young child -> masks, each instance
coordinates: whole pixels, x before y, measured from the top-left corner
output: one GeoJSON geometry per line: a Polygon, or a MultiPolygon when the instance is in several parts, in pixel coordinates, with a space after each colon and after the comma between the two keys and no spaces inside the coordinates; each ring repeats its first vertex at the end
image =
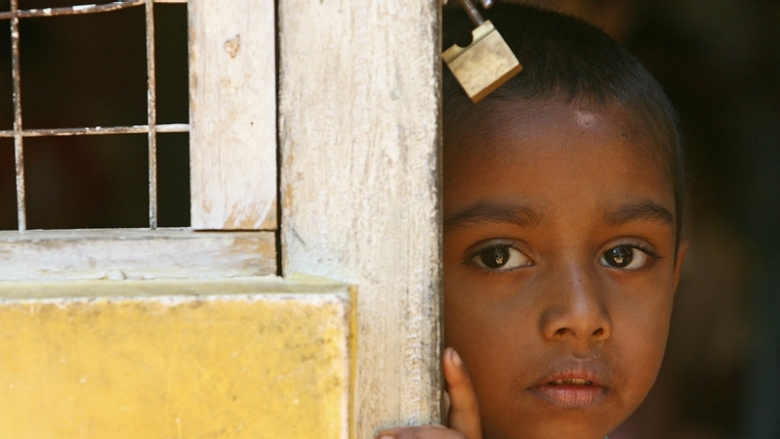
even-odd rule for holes
{"type": "MultiPolygon", "coordinates": [[[[499,4],[485,13],[507,41],[525,70],[477,104],[472,104],[446,69],[444,92],[444,336],[443,368],[451,404],[447,426],[400,427],[379,433],[382,438],[428,438],[507,439],[511,438],[600,439],[621,423],[640,404],[655,380],[664,352],[673,299],[686,247],[680,236],[683,192],[683,176],[679,138],[674,113],[660,86],[634,58],[602,32],[576,19],[519,5],[499,4]]],[[[444,48],[461,40],[473,27],[462,11],[454,10],[445,14],[444,48]]]]}

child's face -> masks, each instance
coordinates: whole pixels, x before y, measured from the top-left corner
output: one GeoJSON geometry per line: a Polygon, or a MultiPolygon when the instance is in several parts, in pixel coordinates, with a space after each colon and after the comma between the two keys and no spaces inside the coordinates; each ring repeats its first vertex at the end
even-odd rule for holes
{"type": "Polygon", "coordinates": [[[504,103],[473,126],[458,127],[445,133],[444,186],[444,243],[445,339],[463,357],[477,394],[485,439],[526,438],[601,438],[632,412],[650,390],[662,360],[682,254],[677,255],[673,186],[649,136],[626,111],[615,108],[586,109],[552,101],[529,103],[504,103]]]}

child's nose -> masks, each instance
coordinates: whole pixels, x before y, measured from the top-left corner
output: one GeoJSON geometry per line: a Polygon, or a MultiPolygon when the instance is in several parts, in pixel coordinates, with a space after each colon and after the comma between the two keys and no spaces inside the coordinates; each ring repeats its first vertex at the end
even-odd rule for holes
{"type": "Polygon", "coordinates": [[[555,276],[556,280],[549,285],[550,291],[544,292],[545,302],[540,320],[540,328],[543,336],[551,340],[568,339],[581,340],[586,342],[603,341],[611,337],[612,325],[607,311],[605,297],[598,284],[595,274],[586,269],[564,269],[565,274],[555,276]]]}

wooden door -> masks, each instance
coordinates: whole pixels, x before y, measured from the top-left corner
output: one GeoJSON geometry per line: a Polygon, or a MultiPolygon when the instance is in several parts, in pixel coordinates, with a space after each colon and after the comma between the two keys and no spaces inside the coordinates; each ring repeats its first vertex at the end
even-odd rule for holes
{"type": "Polygon", "coordinates": [[[439,144],[440,124],[439,80],[440,76],[439,27],[439,0],[402,0],[393,2],[281,0],[279,4],[280,101],[279,105],[282,166],[282,261],[284,274],[302,272],[340,279],[356,285],[358,292],[357,359],[354,394],[355,438],[370,438],[378,428],[411,423],[427,423],[439,417],[440,214],[439,144]]]}

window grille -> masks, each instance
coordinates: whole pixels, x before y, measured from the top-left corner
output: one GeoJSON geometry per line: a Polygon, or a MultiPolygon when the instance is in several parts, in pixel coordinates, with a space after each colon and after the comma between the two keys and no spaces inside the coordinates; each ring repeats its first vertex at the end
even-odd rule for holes
{"type": "Polygon", "coordinates": [[[158,123],[157,114],[154,7],[154,3],[186,3],[186,0],[124,0],[107,3],[33,9],[19,9],[19,0],[10,0],[10,11],[0,13],[0,21],[10,20],[13,117],[13,130],[0,130],[0,138],[13,138],[17,223],[19,231],[26,231],[28,222],[26,217],[27,203],[25,181],[24,139],[39,137],[107,135],[130,134],[146,134],[148,149],[148,227],[155,230],[158,226],[158,202],[157,155],[158,133],[188,133],[190,128],[189,123],[158,123]],[[147,82],[146,98],[147,114],[146,124],[123,126],[94,126],[67,128],[24,129],[20,60],[20,21],[25,19],[111,12],[134,7],[141,7],[145,9],[146,58],[147,82]]]}
{"type": "MultiPolygon", "coordinates": [[[[0,230],[0,281],[203,278],[277,275],[278,200],[275,7],[274,0],[131,0],[72,6],[77,0],[16,0],[12,3],[0,1],[0,25],[14,32],[0,32],[0,69],[0,230]],[[89,200],[101,215],[103,204],[120,202],[117,210],[101,220],[121,220],[123,224],[41,226],[41,215],[71,222],[93,219],[88,215],[66,218],[46,203],[57,198],[47,191],[42,203],[41,156],[57,167],[60,159],[70,162],[67,169],[81,165],[87,154],[63,155],[81,142],[102,161],[95,168],[103,174],[122,173],[117,180],[133,179],[120,190],[134,198],[127,201],[91,184],[89,200]],[[81,76],[76,84],[57,80],[57,66],[49,61],[81,56],[81,41],[100,47],[97,57],[114,52],[129,62],[116,69],[99,70],[101,81],[92,81],[94,65],[72,62],[66,66],[81,76]],[[131,146],[132,163],[106,172],[116,150],[131,146]],[[132,88],[102,88],[102,79],[126,81],[132,75],[132,88]],[[36,114],[38,106],[44,113],[69,101],[66,118],[59,120],[59,114],[36,114]],[[82,115],[70,109],[99,102],[100,112],[82,115]],[[32,48],[50,48],[42,39],[69,51],[38,52],[32,48]],[[100,27],[101,38],[96,38],[84,23],[95,21],[100,27]],[[128,112],[110,114],[123,104],[133,108],[128,112]],[[32,70],[28,63],[32,52],[37,63],[32,70]],[[54,160],[39,145],[55,152],[54,160]],[[58,39],[63,26],[66,45],[58,39]],[[129,212],[133,216],[130,224],[122,214],[129,212]],[[155,19],[158,29],[155,61],[155,19]],[[106,153],[100,142],[113,150],[106,153]]],[[[44,185],[54,186],[48,175],[44,185]]]]}

